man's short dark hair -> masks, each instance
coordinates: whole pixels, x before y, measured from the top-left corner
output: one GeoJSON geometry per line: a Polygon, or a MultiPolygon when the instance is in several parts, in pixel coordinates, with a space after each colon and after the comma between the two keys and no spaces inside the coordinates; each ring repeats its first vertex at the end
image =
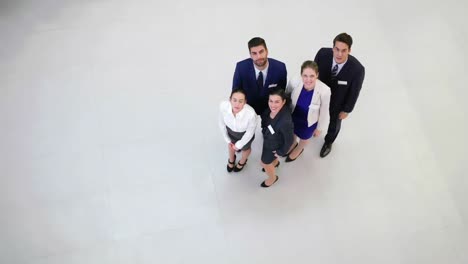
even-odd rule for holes
{"type": "Polygon", "coordinates": [[[255,37],[253,38],[248,42],[248,46],[249,52],[252,47],[263,46],[264,46],[265,49],[267,49],[267,47],[264,39],[263,39],[259,37],[255,37]]]}
{"type": "Polygon", "coordinates": [[[349,34],[345,33],[341,33],[334,38],[333,43],[333,47],[335,46],[336,42],[337,41],[342,42],[348,45],[348,47],[350,50],[353,43],[352,37],[349,34]]]}

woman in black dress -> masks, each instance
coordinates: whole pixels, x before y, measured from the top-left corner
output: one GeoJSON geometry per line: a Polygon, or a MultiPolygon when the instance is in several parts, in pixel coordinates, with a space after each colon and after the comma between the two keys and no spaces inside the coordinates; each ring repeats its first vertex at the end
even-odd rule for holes
{"type": "Polygon", "coordinates": [[[287,97],[284,89],[280,87],[270,89],[268,102],[269,108],[262,114],[262,132],[264,137],[263,148],[261,159],[261,164],[268,177],[261,185],[263,187],[269,187],[275,183],[278,179],[275,168],[279,166],[279,162],[278,157],[286,155],[292,144],[294,139],[293,128],[293,124],[290,110],[287,106],[287,97]]]}

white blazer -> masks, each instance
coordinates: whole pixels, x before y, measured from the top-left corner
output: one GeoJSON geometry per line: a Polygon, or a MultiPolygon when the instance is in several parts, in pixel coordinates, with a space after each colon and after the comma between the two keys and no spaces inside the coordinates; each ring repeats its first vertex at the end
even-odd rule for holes
{"type": "MultiPolygon", "coordinates": [[[[309,127],[318,121],[317,129],[321,131],[327,131],[330,119],[329,112],[329,108],[331,92],[330,88],[324,83],[317,78],[314,89],[314,93],[309,108],[308,117],[307,119],[309,127]]],[[[286,90],[288,94],[291,94],[292,106],[292,111],[294,111],[303,86],[302,77],[300,76],[294,78],[289,81],[286,90]]]]}

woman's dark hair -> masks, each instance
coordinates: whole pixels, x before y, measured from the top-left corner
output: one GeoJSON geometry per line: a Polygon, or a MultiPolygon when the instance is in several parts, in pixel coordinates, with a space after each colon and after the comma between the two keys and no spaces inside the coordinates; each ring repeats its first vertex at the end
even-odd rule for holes
{"type": "Polygon", "coordinates": [[[244,95],[246,102],[247,100],[247,96],[245,90],[241,88],[234,88],[231,93],[231,94],[229,98],[232,98],[232,95],[235,93],[242,93],[244,95]]]}
{"type": "Polygon", "coordinates": [[[301,67],[301,76],[302,74],[304,70],[304,69],[309,68],[313,69],[318,76],[318,74],[319,72],[317,63],[313,61],[309,60],[308,60],[304,62],[301,67]]]}
{"type": "Polygon", "coordinates": [[[269,91],[269,96],[273,95],[277,95],[281,97],[282,99],[286,101],[285,104],[285,106],[289,106],[289,105],[291,101],[290,96],[285,92],[285,88],[280,86],[276,86],[278,87],[271,88],[269,91]]]}

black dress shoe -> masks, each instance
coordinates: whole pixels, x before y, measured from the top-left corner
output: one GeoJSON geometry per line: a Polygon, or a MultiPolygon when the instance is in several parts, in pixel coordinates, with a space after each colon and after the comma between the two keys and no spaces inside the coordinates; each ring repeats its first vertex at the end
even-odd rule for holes
{"type": "Polygon", "coordinates": [[[233,171],[235,172],[239,172],[243,169],[247,162],[247,160],[243,163],[245,164],[241,164],[239,161],[238,163],[235,167],[234,165],[233,171]],[[240,168],[237,166],[241,166],[240,168]]]}
{"type": "Polygon", "coordinates": [[[235,166],[236,155],[234,155],[234,161],[232,162],[228,159],[227,171],[230,172],[232,172],[234,170],[235,166]],[[235,165],[232,167],[228,166],[230,165],[235,165]]]}
{"type": "MultiPolygon", "coordinates": [[[[275,168],[279,167],[280,163],[279,160],[277,165],[275,165],[275,168]]],[[[262,172],[265,172],[265,170],[266,169],[262,168],[262,172]]]]}
{"type": "Polygon", "coordinates": [[[270,187],[278,181],[279,178],[276,174],[276,180],[270,185],[266,185],[265,182],[264,180],[261,184],[261,187],[266,188],[270,187]]]}
{"type": "Polygon", "coordinates": [[[332,144],[324,143],[324,144],[320,152],[320,157],[324,158],[325,157],[330,153],[332,148],[332,144]]]}
{"type": "Polygon", "coordinates": [[[302,149],[298,156],[296,158],[292,159],[291,159],[289,155],[287,157],[285,161],[286,162],[290,162],[294,161],[301,155],[304,150],[305,149],[302,149]]]}

